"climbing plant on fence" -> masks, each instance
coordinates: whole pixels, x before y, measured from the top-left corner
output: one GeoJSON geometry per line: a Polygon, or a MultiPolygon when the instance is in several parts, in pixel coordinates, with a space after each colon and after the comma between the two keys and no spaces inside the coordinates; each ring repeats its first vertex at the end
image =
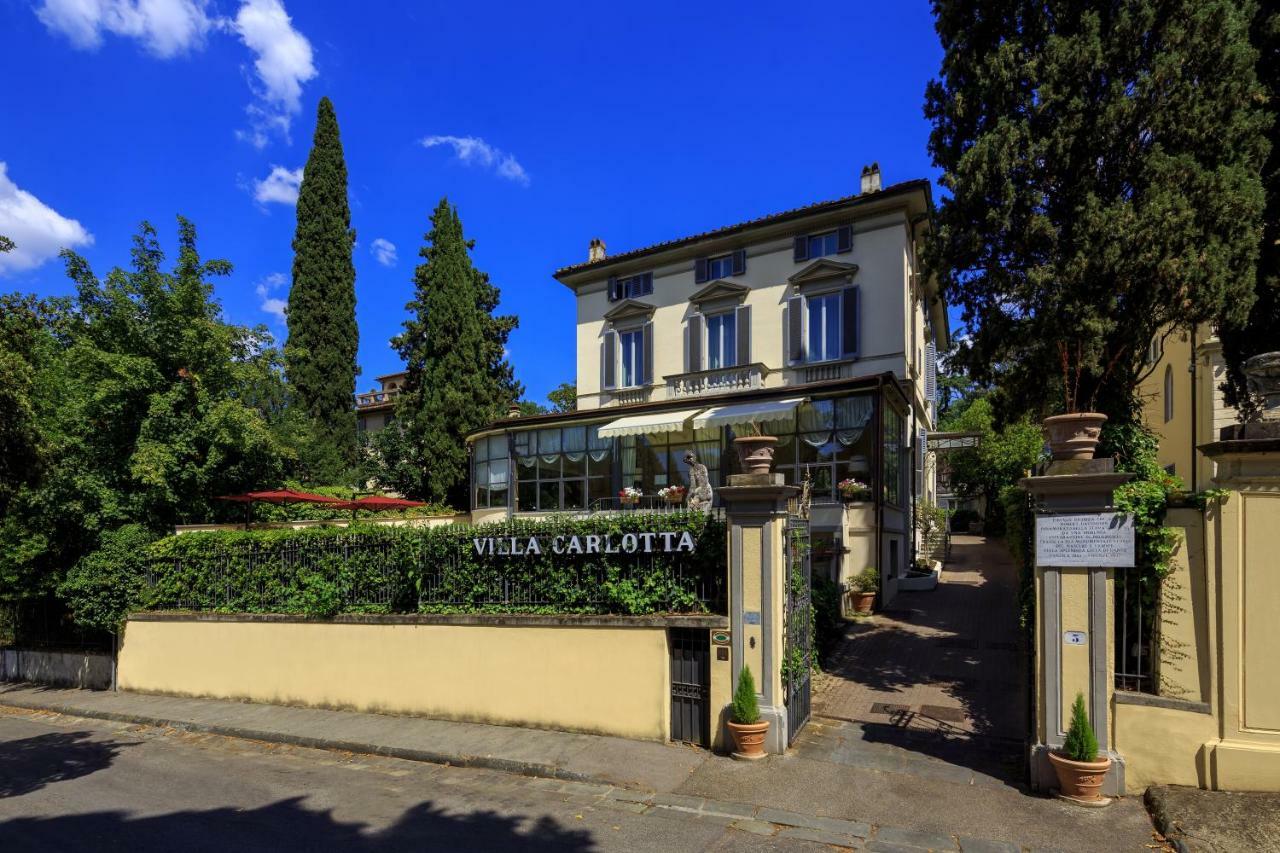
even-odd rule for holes
{"type": "Polygon", "coordinates": [[[624,614],[723,612],[725,608],[725,522],[699,513],[627,515],[511,521],[479,526],[399,527],[360,525],[339,529],[203,532],[169,537],[151,545],[148,583],[142,597],[143,608],[289,613],[328,617],[340,613],[537,613],[624,614]]]}

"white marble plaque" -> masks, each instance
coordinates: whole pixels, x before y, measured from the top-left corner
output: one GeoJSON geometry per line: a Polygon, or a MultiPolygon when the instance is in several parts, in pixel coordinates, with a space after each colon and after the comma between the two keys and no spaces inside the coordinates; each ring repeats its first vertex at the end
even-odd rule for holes
{"type": "Polygon", "coordinates": [[[1115,567],[1130,568],[1134,567],[1135,539],[1132,514],[1106,512],[1102,513],[1070,513],[1036,516],[1036,565],[1058,567],[1115,567]]]}

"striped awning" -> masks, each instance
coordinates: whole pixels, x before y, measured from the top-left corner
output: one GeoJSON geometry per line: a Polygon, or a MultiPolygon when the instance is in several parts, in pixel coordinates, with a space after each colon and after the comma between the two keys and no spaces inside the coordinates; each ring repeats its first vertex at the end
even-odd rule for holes
{"type": "Polygon", "coordinates": [[[700,411],[699,409],[686,409],[677,411],[670,411],[629,416],[617,419],[599,428],[598,434],[601,438],[683,431],[689,419],[700,411]]]}
{"type": "Polygon", "coordinates": [[[788,418],[805,398],[793,398],[775,401],[763,401],[722,406],[710,408],[702,412],[694,419],[693,426],[698,429],[720,426],[736,426],[755,422],[763,424],[788,418]]]}

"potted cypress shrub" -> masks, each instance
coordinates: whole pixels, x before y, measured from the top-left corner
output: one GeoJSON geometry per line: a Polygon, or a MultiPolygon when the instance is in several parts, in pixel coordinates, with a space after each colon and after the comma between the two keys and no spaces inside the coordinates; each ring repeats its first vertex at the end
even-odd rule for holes
{"type": "Polygon", "coordinates": [[[1102,807],[1111,801],[1100,794],[1102,783],[1111,763],[1108,757],[1099,758],[1096,735],[1089,721],[1083,693],[1078,693],[1072,708],[1072,717],[1062,750],[1048,753],[1058,779],[1062,798],[1082,805],[1102,807]]]}
{"type": "Polygon", "coordinates": [[[770,722],[761,720],[753,676],[748,666],[744,665],[740,671],[737,687],[733,695],[731,718],[727,724],[734,741],[735,749],[732,753],[733,758],[743,760],[757,760],[765,756],[763,744],[770,722]]]}

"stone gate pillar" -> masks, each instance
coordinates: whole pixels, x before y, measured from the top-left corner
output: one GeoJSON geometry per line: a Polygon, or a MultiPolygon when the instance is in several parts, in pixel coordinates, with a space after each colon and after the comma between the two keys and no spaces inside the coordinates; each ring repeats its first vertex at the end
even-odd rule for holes
{"type": "MultiPolygon", "coordinates": [[[[1114,687],[1114,580],[1117,569],[1087,565],[1042,566],[1038,557],[1035,573],[1036,603],[1035,741],[1030,754],[1031,784],[1038,791],[1058,787],[1055,774],[1047,754],[1063,745],[1077,692],[1084,695],[1101,753],[1112,757],[1111,768],[1103,784],[1103,795],[1123,794],[1123,761],[1113,750],[1111,703],[1114,687]]],[[[1025,478],[1020,483],[1033,497],[1037,518],[1050,515],[1077,516],[1114,511],[1113,490],[1134,475],[1114,472],[1112,459],[1054,461],[1043,476],[1025,478]]]]}
{"type": "Polygon", "coordinates": [[[1280,418],[1222,428],[1220,440],[1199,448],[1216,463],[1215,483],[1228,492],[1207,517],[1206,542],[1217,597],[1213,623],[1220,668],[1212,702],[1218,710],[1218,741],[1206,743],[1210,787],[1221,790],[1280,791],[1280,418]]]}
{"type": "MultiPolygon", "coordinates": [[[[749,666],[756,681],[762,718],[771,723],[764,749],[772,754],[785,752],[787,744],[787,716],[783,698],[782,664],[785,629],[784,617],[785,573],[784,543],[787,502],[799,493],[798,487],[784,485],[782,474],[729,476],[727,486],[717,490],[727,515],[732,679],[734,689],[742,666],[749,666]]],[[[721,710],[716,741],[725,742],[724,722],[728,719],[727,709],[721,710]]]]}

